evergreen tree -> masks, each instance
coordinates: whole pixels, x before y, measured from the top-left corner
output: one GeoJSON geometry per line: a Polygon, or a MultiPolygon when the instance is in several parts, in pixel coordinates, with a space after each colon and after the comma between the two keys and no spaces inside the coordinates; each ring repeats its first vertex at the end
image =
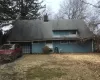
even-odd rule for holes
{"type": "Polygon", "coordinates": [[[36,19],[40,17],[40,15],[39,10],[45,8],[43,7],[46,7],[41,5],[43,1],[41,2],[40,2],[37,0],[0,0],[0,20],[4,20],[15,19],[36,19]]]}

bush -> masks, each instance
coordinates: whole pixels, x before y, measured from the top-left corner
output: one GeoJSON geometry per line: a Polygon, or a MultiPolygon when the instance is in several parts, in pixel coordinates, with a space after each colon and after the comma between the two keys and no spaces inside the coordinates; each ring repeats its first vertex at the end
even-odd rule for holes
{"type": "Polygon", "coordinates": [[[43,52],[47,54],[48,53],[52,52],[52,48],[51,50],[48,46],[46,46],[43,48],[43,52]]]}

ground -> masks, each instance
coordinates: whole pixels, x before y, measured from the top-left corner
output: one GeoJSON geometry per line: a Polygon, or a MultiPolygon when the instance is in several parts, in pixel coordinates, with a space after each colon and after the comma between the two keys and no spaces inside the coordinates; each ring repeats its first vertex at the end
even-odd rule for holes
{"type": "Polygon", "coordinates": [[[100,54],[51,54],[47,55],[25,55],[21,58],[19,58],[19,59],[15,61],[10,63],[2,64],[0,66],[0,80],[100,80],[100,54]]]}

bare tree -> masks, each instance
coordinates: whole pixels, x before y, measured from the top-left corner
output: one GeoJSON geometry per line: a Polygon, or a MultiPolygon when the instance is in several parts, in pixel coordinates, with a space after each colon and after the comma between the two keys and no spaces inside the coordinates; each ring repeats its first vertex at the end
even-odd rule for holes
{"type": "Polygon", "coordinates": [[[100,24],[100,16],[99,18],[100,12],[100,0],[95,1],[98,2],[94,4],[87,2],[86,2],[82,0],[81,0],[83,3],[88,5],[88,10],[89,14],[88,14],[86,19],[85,19],[87,23],[88,23],[91,30],[92,31],[93,31],[94,33],[95,29],[97,29],[99,24],[100,24]]]}
{"type": "Polygon", "coordinates": [[[94,4],[87,2],[83,0],[80,1],[86,4],[90,5],[96,8],[100,8],[100,5],[97,5],[100,4],[100,0],[97,0],[97,4],[94,4]]]}
{"type": "MultiPolygon", "coordinates": [[[[85,4],[80,0],[64,0],[62,4],[61,3],[61,7],[59,11],[60,12],[64,15],[60,16],[61,17],[69,19],[85,19],[86,17],[85,12],[86,14],[86,4],[85,4]]],[[[85,1],[86,0],[84,0],[84,1],[85,1]]]]}
{"type": "Polygon", "coordinates": [[[54,18],[55,20],[64,19],[64,17],[63,13],[59,11],[59,12],[54,15],[54,18]]]}
{"type": "Polygon", "coordinates": [[[54,13],[51,8],[52,7],[47,6],[42,12],[41,10],[41,19],[44,19],[44,15],[46,15],[47,13],[49,20],[51,20],[53,19],[53,13],[54,13]]]}

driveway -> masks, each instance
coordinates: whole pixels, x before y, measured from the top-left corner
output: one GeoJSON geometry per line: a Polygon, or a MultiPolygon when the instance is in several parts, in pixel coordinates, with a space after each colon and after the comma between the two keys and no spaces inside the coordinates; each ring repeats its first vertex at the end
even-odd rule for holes
{"type": "Polygon", "coordinates": [[[100,54],[50,54],[48,55],[25,55],[21,58],[20,58],[17,60],[11,63],[8,63],[0,65],[0,80],[100,80],[100,54]]]}

